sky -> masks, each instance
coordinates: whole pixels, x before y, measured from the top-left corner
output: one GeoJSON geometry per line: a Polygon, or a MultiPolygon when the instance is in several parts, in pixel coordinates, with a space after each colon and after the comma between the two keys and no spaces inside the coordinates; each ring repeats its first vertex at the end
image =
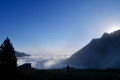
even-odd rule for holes
{"type": "Polygon", "coordinates": [[[100,38],[104,32],[108,32],[109,33],[113,31],[115,29],[119,29],[120,27],[120,0],[0,0],[0,43],[1,45],[7,36],[10,38],[10,39],[15,49],[15,50],[32,54],[41,53],[61,53],[59,54],[73,53],[80,49],[90,42],[93,38],[100,38]]]}

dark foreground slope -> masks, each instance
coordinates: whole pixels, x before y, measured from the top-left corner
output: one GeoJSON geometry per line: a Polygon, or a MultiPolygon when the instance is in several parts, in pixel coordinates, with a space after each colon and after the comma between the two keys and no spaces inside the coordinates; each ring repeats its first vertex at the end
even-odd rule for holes
{"type": "Polygon", "coordinates": [[[120,68],[120,30],[116,31],[112,33],[108,34],[109,33],[104,33],[102,37],[97,39],[94,39],[88,44],[80,50],[71,56],[69,59],[65,61],[65,63],[73,65],[80,67],[89,68],[120,68]]]}
{"type": "Polygon", "coordinates": [[[67,73],[65,69],[50,69],[44,70],[28,69],[19,69],[13,72],[7,72],[7,75],[5,72],[4,76],[5,74],[5,77],[1,76],[0,79],[3,78],[3,80],[120,80],[120,70],[114,69],[108,69],[104,70],[96,69],[71,69],[69,73],[67,73]]]}

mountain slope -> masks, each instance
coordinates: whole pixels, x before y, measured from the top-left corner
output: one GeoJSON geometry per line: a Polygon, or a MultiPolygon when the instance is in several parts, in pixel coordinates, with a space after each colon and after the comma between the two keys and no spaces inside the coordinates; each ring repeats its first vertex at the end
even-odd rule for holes
{"type": "Polygon", "coordinates": [[[31,55],[21,52],[15,51],[15,56],[18,57],[30,56],[31,55]]]}
{"type": "Polygon", "coordinates": [[[116,31],[112,33],[108,34],[109,33],[104,33],[102,37],[97,39],[94,39],[88,44],[84,47],[74,54],[68,59],[65,62],[65,63],[76,66],[80,67],[91,68],[120,68],[120,30],[116,31]]]}

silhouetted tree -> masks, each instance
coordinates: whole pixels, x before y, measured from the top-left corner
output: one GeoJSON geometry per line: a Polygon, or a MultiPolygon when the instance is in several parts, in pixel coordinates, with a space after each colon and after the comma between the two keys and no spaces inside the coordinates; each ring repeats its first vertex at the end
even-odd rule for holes
{"type": "Polygon", "coordinates": [[[10,43],[10,40],[7,36],[7,40],[6,38],[5,40],[1,46],[0,53],[0,66],[1,68],[10,69],[15,69],[17,66],[17,58],[16,58],[14,49],[12,45],[12,43],[10,43]]]}

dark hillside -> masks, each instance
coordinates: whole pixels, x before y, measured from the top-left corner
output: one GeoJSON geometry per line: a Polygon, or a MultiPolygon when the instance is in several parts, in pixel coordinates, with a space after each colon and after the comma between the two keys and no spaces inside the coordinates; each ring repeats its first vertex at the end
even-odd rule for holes
{"type": "Polygon", "coordinates": [[[109,33],[104,33],[101,38],[95,39],[94,39],[88,44],[84,47],[74,54],[67,60],[66,59],[66,63],[72,65],[80,67],[91,68],[120,68],[120,30],[116,31],[112,33],[108,34],[109,33]]]}

